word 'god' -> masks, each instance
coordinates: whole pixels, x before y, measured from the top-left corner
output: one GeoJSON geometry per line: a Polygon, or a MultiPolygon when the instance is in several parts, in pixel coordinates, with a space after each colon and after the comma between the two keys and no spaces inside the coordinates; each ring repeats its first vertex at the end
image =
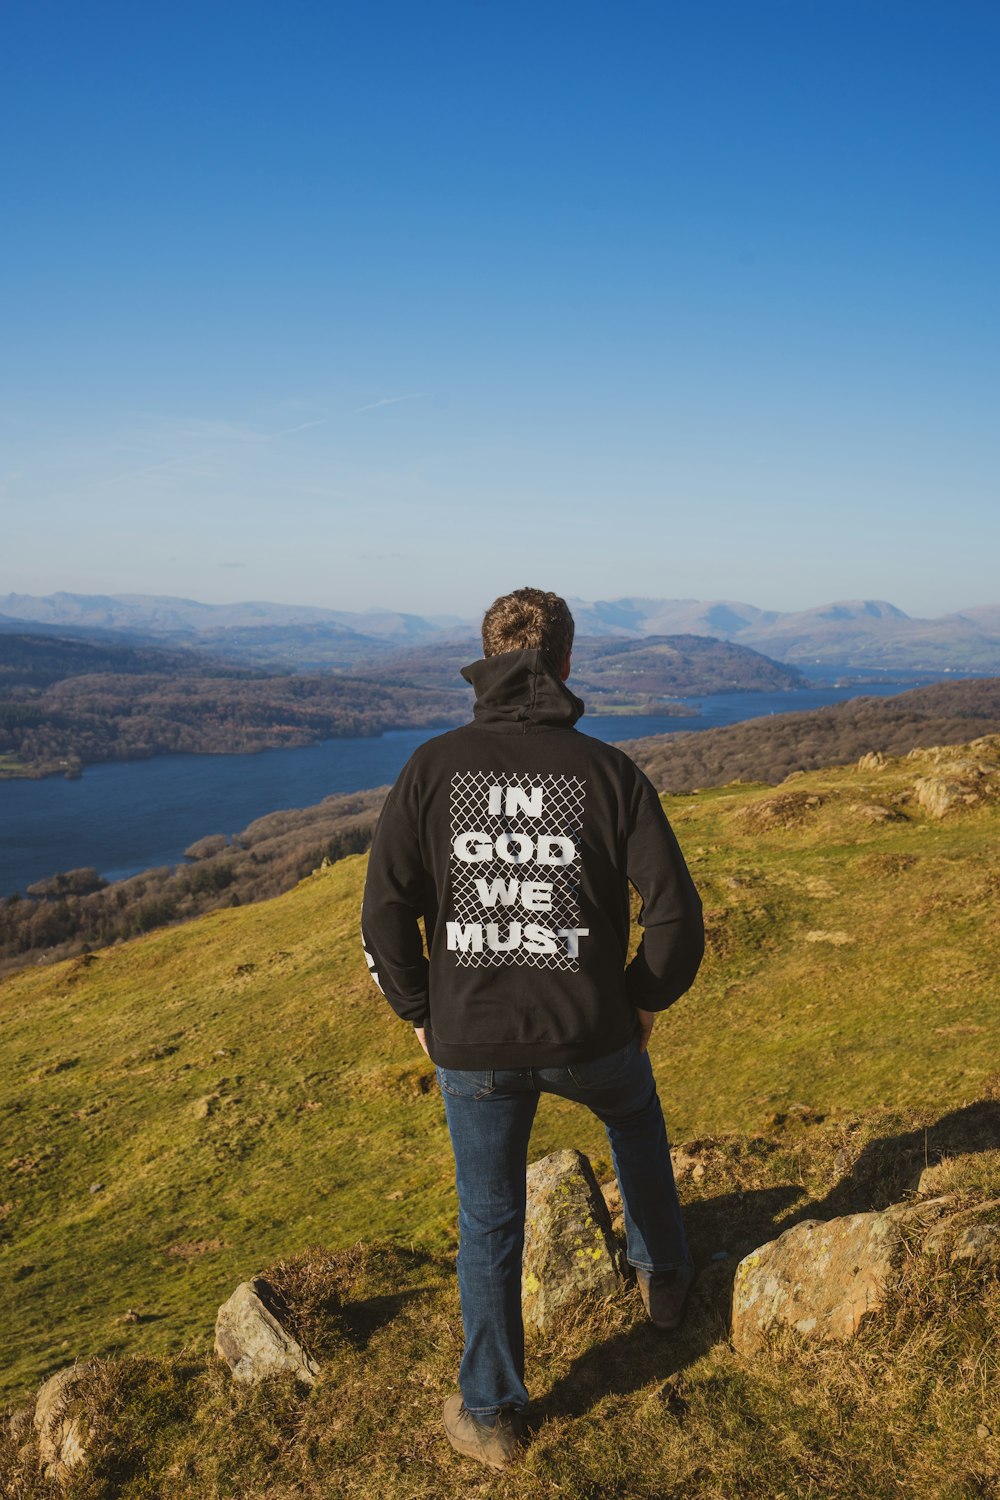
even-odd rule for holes
{"type": "MultiPolygon", "coordinates": [[[[544,865],[570,865],[578,854],[573,839],[562,835],[517,833],[504,832],[495,837],[481,831],[471,831],[457,835],[453,841],[453,853],[457,859],[469,863],[487,861],[495,856],[512,866],[534,861],[544,865]]],[[[535,785],[527,789],[515,786],[490,785],[487,790],[487,811],[490,816],[515,816],[519,814],[532,818],[542,818],[544,787],[535,785]]]]}

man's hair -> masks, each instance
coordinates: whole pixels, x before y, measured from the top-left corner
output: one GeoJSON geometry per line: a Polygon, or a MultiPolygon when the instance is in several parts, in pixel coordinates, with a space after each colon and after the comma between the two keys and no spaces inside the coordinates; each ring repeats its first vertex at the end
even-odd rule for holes
{"type": "Polygon", "coordinates": [[[482,637],[484,657],[518,649],[540,649],[557,671],[561,671],[572,647],[575,627],[572,615],[564,599],[554,593],[525,587],[497,598],[487,610],[482,623],[482,637]]]}

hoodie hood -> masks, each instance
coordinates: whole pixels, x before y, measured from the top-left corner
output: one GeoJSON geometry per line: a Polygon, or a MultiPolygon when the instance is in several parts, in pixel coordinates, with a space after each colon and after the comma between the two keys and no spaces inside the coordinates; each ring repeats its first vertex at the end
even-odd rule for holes
{"type": "Polygon", "coordinates": [[[474,714],[476,724],[506,732],[525,733],[540,729],[572,728],[585,711],[584,702],[568,689],[539,648],[508,651],[483,658],[461,668],[461,674],[476,691],[474,714]]]}

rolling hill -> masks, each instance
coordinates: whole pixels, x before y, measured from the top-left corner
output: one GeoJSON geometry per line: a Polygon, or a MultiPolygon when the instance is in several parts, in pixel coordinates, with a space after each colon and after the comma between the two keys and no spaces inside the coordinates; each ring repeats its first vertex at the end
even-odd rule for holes
{"type": "MultiPolygon", "coordinates": [[[[310,1243],[338,1247],[381,1236],[440,1255],[454,1249],[453,1169],[431,1069],[367,977],[356,930],[366,856],[352,856],[259,905],[221,911],[104,951],[0,980],[0,1119],[5,1146],[0,1225],[0,1279],[8,1291],[3,1392],[20,1394],[75,1353],[165,1352],[205,1338],[223,1291],[256,1266],[310,1243]]],[[[740,786],[669,800],[666,805],[706,904],[710,950],[697,986],[656,1025],[652,1050],[674,1139],[767,1132],[779,1118],[825,1118],[842,1132],[871,1111],[940,1114],[978,1097],[996,1067],[1000,1030],[996,1003],[1000,738],[993,735],[962,750],[918,751],[901,760],[808,773],[780,788],[740,786]],[[944,814],[927,789],[944,786],[944,814]]],[[[550,1098],[539,1113],[533,1156],[569,1143],[587,1151],[608,1176],[607,1146],[596,1120],[550,1098]]],[[[799,1181],[793,1199],[817,1188],[799,1181]]]]}

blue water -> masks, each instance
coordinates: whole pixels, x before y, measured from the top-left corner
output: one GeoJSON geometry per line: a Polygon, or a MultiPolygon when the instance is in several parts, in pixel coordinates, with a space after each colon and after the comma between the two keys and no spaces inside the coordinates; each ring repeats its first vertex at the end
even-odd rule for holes
{"type": "MultiPolygon", "coordinates": [[[[0,895],[7,895],[59,870],[93,865],[109,880],[120,879],[147,868],[180,863],[184,848],[207,833],[237,833],[256,818],[275,810],[310,805],[333,793],[361,790],[392,782],[414,748],[439,730],[404,730],[364,739],[334,739],[306,747],[270,750],[253,755],[184,755],[88,766],[80,780],[0,781],[0,895]]],[[[766,715],[821,707],[859,695],[858,688],[817,687],[786,692],[721,694],[687,701],[700,709],[695,717],[585,716],[579,728],[607,742],[714,727],[766,715]]],[[[862,688],[866,696],[892,696],[909,684],[895,682],[862,688]]]]}

